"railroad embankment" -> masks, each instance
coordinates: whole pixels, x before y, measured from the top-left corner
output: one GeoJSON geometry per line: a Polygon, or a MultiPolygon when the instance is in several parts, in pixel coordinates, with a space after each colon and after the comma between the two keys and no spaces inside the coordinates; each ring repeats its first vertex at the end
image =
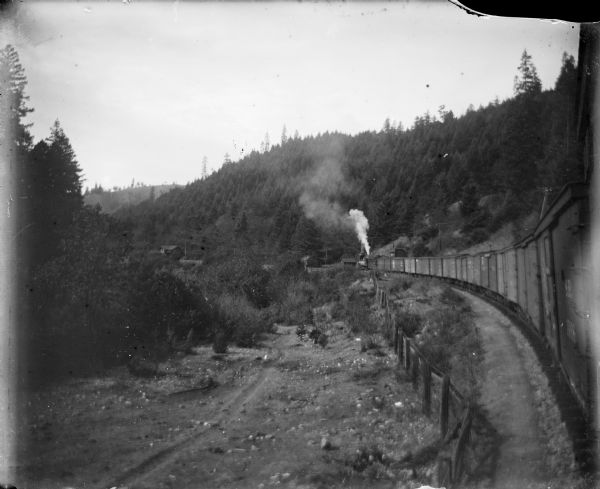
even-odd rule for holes
{"type": "Polygon", "coordinates": [[[467,292],[460,291],[472,310],[474,321],[478,329],[483,350],[481,395],[480,402],[490,422],[496,429],[499,435],[499,454],[494,479],[494,487],[504,489],[519,487],[545,488],[550,487],[591,487],[591,480],[586,480],[578,473],[574,455],[573,446],[546,377],[534,351],[516,325],[505,315],[487,302],[467,292]]]}

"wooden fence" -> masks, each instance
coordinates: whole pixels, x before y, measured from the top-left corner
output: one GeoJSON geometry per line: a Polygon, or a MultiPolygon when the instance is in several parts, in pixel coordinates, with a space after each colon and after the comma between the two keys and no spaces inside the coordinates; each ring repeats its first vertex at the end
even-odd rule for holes
{"type": "Polygon", "coordinates": [[[393,346],[399,366],[403,366],[410,378],[414,389],[419,392],[423,414],[430,417],[436,413],[440,429],[440,440],[442,447],[451,448],[448,455],[439,455],[437,463],[438,485],[452,487],[459,483],[465,474],[464,467],[465,453],[469,442],[474,410],[470,403],[453,384],[449,376],[433,365],[421,351],[413,339],[404,334],[402,325],[396,323],[389,305],[389,293],[384,281],[378,279],[374,271],[373,278],[375,284],[377,305],[382,309],[384,320],[384,333],[393,346]]]}

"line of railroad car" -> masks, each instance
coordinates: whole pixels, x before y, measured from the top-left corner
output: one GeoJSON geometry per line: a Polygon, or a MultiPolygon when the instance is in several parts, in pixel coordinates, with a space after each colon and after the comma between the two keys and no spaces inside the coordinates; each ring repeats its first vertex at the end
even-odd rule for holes
{"type": "Polygon", "coordinates": [[[588,186],[584,184],[572,184],[565,187],[544,214],[533,232],[519,243],[504,249],[471,254],[431,257],[409,257],[377,256],[369,259],[369,267],[376,270],[442,278],[462,285],[503,303],[521,316],[550,347],[556,361],[560,364],[573,392],[586,413],[592,414],[598,379],[598,368],[594,368],[591,339],[591,280],[589,263],[590,241],[588,186]]]}

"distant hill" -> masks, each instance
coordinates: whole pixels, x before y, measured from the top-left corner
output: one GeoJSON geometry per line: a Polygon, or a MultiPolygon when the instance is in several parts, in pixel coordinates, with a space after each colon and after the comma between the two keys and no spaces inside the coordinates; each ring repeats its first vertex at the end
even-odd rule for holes
{"type": "Polygon", "coordinates": [[[495,238],[495,233],[511,222],[519,232],[532,228],[527,216],[538,215],[544,196],[551,200],[565,183],[583,178],[580,142],[576,139],[575,110],[577,73],[574,59],[566,55],[554,89],[542,90],[539,81],[516,83],[514,97],[503,101],[495,100],[485,107],[469,108],[464,115],[457,116],[441,107],[437,116],[428,113],[416,119],[412,127],[395,126],[386,119],[381,130],[349,135],[333,132],[299,138],[282,138],[281,143],[251,153],[236,163],[230,162],[205,179],[200,179],[151,201],[124,208],[116,216],[132,225],[136,243],[154,247],[164,243],[184,244],[206,260],[219,260],[233,255],[241,249],[252,249],[253,253],[274,254],[290,251],[319,258],[326,262],[359,252],[360,246],[347,218],[349,209],[361,209],[369,222],[368,238],[372,247],[377,248],[402,237],[408,255],[458,251],[495,238]]]}
{"type": "Polygon", "coordinates": [[[136,205],[148,200],[153,200],[175,188],[180,186],[172,183],[164,185],[148,186],[144,185],[115,190],[104,190],[100,187],[96,187],[84,195],[84,204],[93,206],[100,205],[103,212],[110,214],[129,206],[136,205]]]}

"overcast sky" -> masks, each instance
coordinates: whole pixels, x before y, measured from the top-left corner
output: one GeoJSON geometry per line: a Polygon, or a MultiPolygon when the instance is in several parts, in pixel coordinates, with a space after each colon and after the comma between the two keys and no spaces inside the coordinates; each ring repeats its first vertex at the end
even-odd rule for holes
{"type": "Polygon", "coordinates": [[[151,184],[167,182],[185,183],[200,176],[202,156],[207,155],[210,170],[219,167],[226,152],[236,160],[253,149],[258,149],[268,131],[272,144],[279,142],[284,124],[289,135],[297,130],[301,136],[335,130],[351,134],[381,128],[386,117],[407,127],[428,109],[433,115],[442,104],[460,116],[471,103],[475,106],[512,96],[514,77],[524,48],[531,54],[545,89],[553,87],[560,69],[562,52],[577,55],[578,25],[551,21],[498,18],[477,18],[446,2],[336,3],[84,2],[28,2],[14,18],[19,32],[15,43],[29,82],[27,89],[34,112],[30,117],[35,140],[47,137],[52,123],[58,117],[72,143],[86,179],[84,185],[127,185],[134,179],[151,184]]]}

